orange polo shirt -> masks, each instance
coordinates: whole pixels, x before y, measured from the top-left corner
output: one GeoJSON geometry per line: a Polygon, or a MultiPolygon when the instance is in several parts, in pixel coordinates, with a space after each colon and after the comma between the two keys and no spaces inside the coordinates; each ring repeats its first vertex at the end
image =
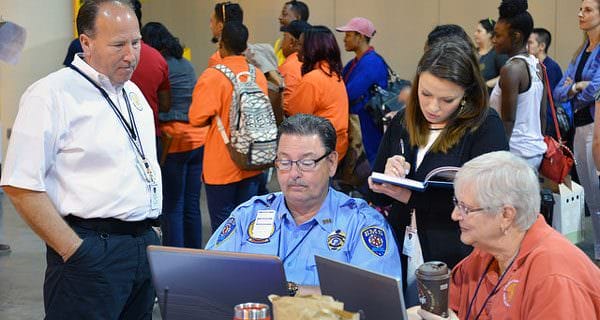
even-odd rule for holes
{"type": "Polygon", "coordinates": [[[326,118],[330,121],[336,130],[337,138],[337,143],[336,150],[340,156],[340,161],[344,156],[348,147],[348,137],[349,107],[346,89],[343,80],[334,75],[333,77],[328,76],[329,70],[329,65],[325,62],[323,62],[313,70],[305,74],[284,107],[285,114],[289,116],[299,113],[310,114],[326,118]]]}
{"type": "Polygon", "coordinates": [[[526,233],[515,261],[493,295],[484,307],[483,303],[498,281],[500,275],[496,263],[492,263],[481,284],[470,314],[469,319],[466,319],[468,307],[473,297],[479,281],[493,257],[487,253],[476,249],[453,269],[450,285],[450,308],[456,311],[459,318],[465,320],[474,319],[479,311],[484,308],[479,319],[528,319],[600,319],[600,270],[584,253],[546,223],[540,214],[537,220],[526,233]]]}
{"type": "Polygon", "coordinates": [[[195,127],[187,123],[179,121],[168,121],[160,124],[161,131],[170,135],[173,139],[169,148],[168,153],[173,153],[191,151],[204,145],[208,128],[208,126],[202,127],[195,127]]]}
{"type": "Polygon", "coordinates": [[[302,64],[298,59],[298,53],[296,52],[289,55],[285,60],[278,68],[279,71],[283,78],[284,78],[285,88],[283,92],[283,100],[284,110],[286,107],[286,105],[292,94],[298,86],[302,78],[301,70],[302,64]]]}
{"type": "Polygon", "coordinates": [[[217,50],[209,57],[208,64],[208,68],[210,68],[222,63],[223,59],[220,55],[219,51],[217,50]]]}
{"type": "MultiPolygon", "coordinates": [[[[206,138],[203,163],[203,178],[205,183],[215,185],[222,185],[237,182],[250,177],[258,175],[262,171],[250,171],[242,170],[234,163],[218,130],[215,116],[219,115],[228,135],[230,134],[229,125],[229,115],[233,89],[231,81],[222,73],[218,69],[208,68],[200,76],[195,86],[189,113],[189,123],[195,126],[210,125],[206,138]]],[[[243,56],[230,56],[222,59],[221,63],[227,66],[236,74],[248,70],[248,64],[243,56]]],[[[267,95],[267,81],[261,70],[256,67],[256,82],[263,92],[267,95]]]]}

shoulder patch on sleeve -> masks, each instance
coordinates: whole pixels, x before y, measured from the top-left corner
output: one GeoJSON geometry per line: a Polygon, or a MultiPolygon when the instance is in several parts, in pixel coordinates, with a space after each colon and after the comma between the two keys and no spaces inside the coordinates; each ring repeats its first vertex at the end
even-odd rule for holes
{"type": "Polygon", "coordinates": [[[385,255],[387,248],[387,244],[386,233],[384,229],[379,227],[373,226],[372,226],[361,229],[361,238],[364,244],[370,252],[379,257],[381,257],[385,255]]]}
{"type": "Polygon", "coordinates": [[[217,246],[227,239],[235,232],[236,222],[235,217],[231,217],[226,220],[226,222],[218,236],[216,243],[217,246]]]}

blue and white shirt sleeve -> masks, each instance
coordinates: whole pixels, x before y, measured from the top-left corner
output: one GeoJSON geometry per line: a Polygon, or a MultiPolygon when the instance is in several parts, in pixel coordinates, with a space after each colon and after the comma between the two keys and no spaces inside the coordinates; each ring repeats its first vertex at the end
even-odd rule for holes
{"type": "Polygon", "coordinates": [[[234,210],[231,214],[212,235],[206,246],[206,250],[215,250],[222,251],[239,252],[241,248],[241,244],[243,237],[243,218],[246,214],[251,213],[252,207],[247,207],[240,206],[234,210]]]}
{"type": "Polygon", "coordinates": [[[573,79],[575,74],[576,68],[575,63],[570,63],[558,84],[554,87],[552,91],[553,93],[553,97],[555,102],[565,102],[569,99],[568,95],[568,91],[570,90],[572,84],[567,86],[565,83],[567,78],[573,79]]]}
{"type": "Polygon", "coordinates": [[[358,239],[353,243],[354,247],[351,251],[350,263],[368,270],[388,275],[400,279],[402,275],[400,258],[398,249],[391,228],[383,216],[374,209],[363,202],[359,204],[358,211],[359,219],[357,228],[359,232],[358,239]]]}

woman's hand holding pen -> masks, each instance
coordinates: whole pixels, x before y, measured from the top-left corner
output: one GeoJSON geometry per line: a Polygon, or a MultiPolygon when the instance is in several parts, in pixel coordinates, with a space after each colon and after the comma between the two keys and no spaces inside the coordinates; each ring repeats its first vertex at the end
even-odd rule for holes
{"type": "Polygon", "coordinates": [[[386,165],[385,167],[384,174],[397,177],[405,177],[410,171],[410,163],[406,161],[404,157],[400,155],[396,155],[387,159],[386,165]]]}
{"type": "MultiPolygon", "coordinates": [[[[370,189],[375,192],[384,194],[403,203],[408,203],[411,196],[411,191],[408,189],[386,183],[380,184],[374,183],[370,177],[368,181],[370,189]]],[[[405,177],[410,171],[410,163],[406,161],[404,157],[399,155],[396,155],[389,158],[386,163],[384,174],[399,177],[405,177]]]]}

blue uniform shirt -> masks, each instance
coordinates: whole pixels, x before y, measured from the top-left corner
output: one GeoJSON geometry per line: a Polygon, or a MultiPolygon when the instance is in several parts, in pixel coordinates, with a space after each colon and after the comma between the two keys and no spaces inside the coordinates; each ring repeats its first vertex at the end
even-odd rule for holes
{"type": "Polygon", "coordinates": [[[401,279],[401,271],[399,253],[390,228],[383,216],[362,200],[352,198],[329,187],[327,196],[316,216],[298,226],[285,204],[282,192],[253,198],[237,207],[228,218],[211,237],[206,248],[212,250],[265,254],[278,256],[283,262],[287,280],[303,285],[318,286],[319,282],[314,255],[317,254],[401,279]],[[253,238],[254,223],[259,210],[275,210],[273,227],[268,238],[260,239],[253,238]]]}

